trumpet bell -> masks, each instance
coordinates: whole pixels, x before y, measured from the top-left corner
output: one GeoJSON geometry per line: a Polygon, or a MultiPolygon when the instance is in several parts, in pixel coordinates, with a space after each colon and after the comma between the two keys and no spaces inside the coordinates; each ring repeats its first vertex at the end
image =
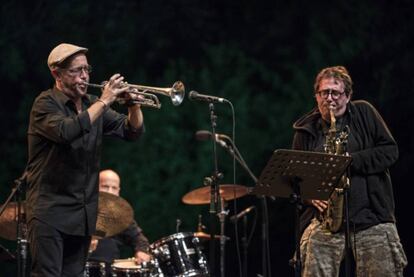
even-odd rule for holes
{"type": "Polygon", "coordinates": [[[174,106],[177,106],[181,104],[184,98],[185,94],[185,89],[184,84],[180,81],[176,81],[173,85],[170,93],[170,97],[172,102],[174,106]]]}

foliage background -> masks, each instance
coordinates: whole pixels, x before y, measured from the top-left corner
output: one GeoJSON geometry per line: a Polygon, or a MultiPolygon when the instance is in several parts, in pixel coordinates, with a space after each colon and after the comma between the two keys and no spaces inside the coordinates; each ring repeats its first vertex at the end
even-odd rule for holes
{"type": "MultiPolygon", "coordinates": [[[[31,104],[38,93],[50,87],[53,81],[46,65],[47,56],[54,46],[63,41],[89,47],[88,59],[95,68],[90,80],[100,83],[116,72],[122,73],[130,83],[162,87],[168,87],[176,80],[182,80],[188,91],[194,90],[230,99],[235,109],[236,144],[254,173],[258,176],[275,148],[289,148],[292,135],[291,125],[300,115],[313,107],[312,88],[315,75],[323,67],[341,64],[348,68],[354,80],[354,99],[367,99],[380,111],[400,146],[400,160],[392,169],[398,226],[409,261],[413,254],[412,235],[407,208],[411,197],[410,185],[413,157],[413,79],[410,72],[413,64],[412,37],[414,31],[413,2],[408,0],[387,1],[383,0],[315,1],[192,1],[185,0],[119,1],[39,1],[26,2],[3,0],[0,10],[0,71],[3,98],[0,104],[0,121],[3,131],[0,142],[0,200],[4,201],[9,194],[15,179],[21,175],[27,159],[26,131],[31,104]]],[[[180,231],[196,231],[198,214],[203,215],[204,224],[208,225],[208,207],[183,205],[181,198],[185,193],[202,186],[203,178],[213,172],[212,144],[194,140],[194,132],[201,129],[211,130],[207,104],[186,101],[180,106],[174,107],[161,95],[162,110],[144,110],[147,131],[139,143],[129,144],[107,139],[101,167],[115,169],[122,177],[122,195],[134,207],[137,219],[151,242],[176,232],[176,218],[182,221],[180,231]]],[[[285,198],[269,202],[271,264],[274,275],[294,276],[287,262],[293,252],[293,208],[285,198]]],[[[233,178],[232,160],[223,149],[218,148],[219,168],[224,174],[223,184],[235,183],[250,186],[255,185],[243,169],[237,168],[235,182],[233,178]]],[[[261,272],[260,223],[249,246],[249,277],[261,272]]],[[[227,105],[216,105],[218,133],[232,134],[232,113],[227,105]]],[[[232,240],[227,244],[227,270],[230,277],[238,274],[233,225],[228,224],[227,231],[232,240]]],[[[260,209],[260,203],[254,196],[246,196],[237,201],[237,207],[229,206],[230,213],[254,204],[260,209]]],[[[6,263],[4,276],[14,276],[14,266],[6,263]]],[[[1,239],[0,243],[13,251],[16,242],[1,239]]],[[[409,266],[405,274],[414,273],[409,266]]],[[[122,112],[124,107],[114,106],[122,112]]]]}

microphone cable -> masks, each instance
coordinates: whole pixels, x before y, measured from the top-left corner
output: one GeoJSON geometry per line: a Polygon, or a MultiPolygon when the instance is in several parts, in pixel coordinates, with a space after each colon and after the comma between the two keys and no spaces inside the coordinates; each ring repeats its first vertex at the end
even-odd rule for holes
{"type": "MultiPolygon", "coordinates": [[[[237,221],[234,225],[235,239],[236,250],[238,263],[239,272],[239,276],[242,277],[242,263],[240,249],[238,230],[238,226],[237,221]]],[[[228,103],[231,109],[232,117],[232,136],[231,134],[232,142],[232,149],[237,148],[233,146],[236,144],[235,131],[235,124],[236,126],[235,117],[235,113],[233,104],[229,101],[226,103],[228,103]]],[[[234,152],[233,157],[233,184],[236,184],[236,160],[235,156],[236,154],[234,152]]],[[[237,200],[235,196],[236,196],[234,191],[233,211],[237,214],[237,200]]]]}

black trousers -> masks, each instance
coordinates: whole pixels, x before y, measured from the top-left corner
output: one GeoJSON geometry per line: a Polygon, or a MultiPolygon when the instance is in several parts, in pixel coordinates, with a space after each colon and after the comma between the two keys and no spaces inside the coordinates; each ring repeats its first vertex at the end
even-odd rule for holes
{"type": "Polygon", "coordinates": [[[31,258],[31,277],[58,277],[69,276],[67,277],[83,276],[86,261],[91,237],[89,236],[76,236],[65,234],[57,230],[53,227],[37,219],[33,219],[28,223],[31,258]]]}

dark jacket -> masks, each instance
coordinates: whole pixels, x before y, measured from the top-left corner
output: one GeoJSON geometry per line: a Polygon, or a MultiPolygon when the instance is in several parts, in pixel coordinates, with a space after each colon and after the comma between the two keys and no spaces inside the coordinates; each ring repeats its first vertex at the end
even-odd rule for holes
{"type": "MultiPolygon", "coordinates": [[[[343,118],[343,126],[348,125],[350,129],[350,134],[348,140],[348,151],[353,159],[350,168],[351,185],[349,201],[351,229],[363,229],[384,222],[395,222],[393,189],[388,168],[398,160],[398,148],[395,141],[382,118],[375,108],[366,101],[359,100],[350,102],[343,118]]],[[[321,143],[323,143],[323,123],[319,112],[316,108],[294,123],[293,127],[295,131],[292,148],[297,150],[314,151],[321,151],[321,143]]],[[[301,229],[303,230],[317,211],[313,206],[307,206],[301,217],[301,229]]]]}
{"type": "Polygon", "coordinates": [[[96,101],[96,96],[88,95],[82,98],[82,112],[78,113],[74,103],[62,92],[54,88],[43,92],[36,98],[32,107],[28,132],[28,149],[29,153],[27,169],[27,221],[36,218],[54,227],[64,233],[74,235],[91,235],[95,232],[97,214],[98,196],[98,176],[100,168],[101,148],[103,135],[113,136],[128,140],[134,140],[141,134],[142,128],[137,130],[130,127],[127,120],[127,116],[108,109],[92,124],[86,109],[96,101]]]}

